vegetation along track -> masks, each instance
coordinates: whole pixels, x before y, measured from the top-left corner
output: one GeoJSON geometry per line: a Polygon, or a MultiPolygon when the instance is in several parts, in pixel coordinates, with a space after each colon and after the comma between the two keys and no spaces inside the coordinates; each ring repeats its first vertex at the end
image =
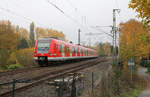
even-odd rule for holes
{"type": "MultiPolygon", "coordinates": [[[[30,78],[29,79],[25,79],[24,78],[25,82],[30,82],[26,84],[24,84],[24,86],[19,87],[15,89],[15,93],[18,93],[22,91],[26,91],[25,90],[33,87],[36,86],[45,81],[48,81],[53,80],[62,76],[65,76],[66,74],[76,72],[85,68],[89,68],[88,67],[96,65],[101,62],[106,61],[104,57],[103,58],[99,58],[86,61],[81,64],[76,65],[70,64],[71,65],[67,67],[60,70],[61,69],[57,70],[51,71],[39,76],[30,78]]],[[[7,91],[7,92],[0,94],[0,97],[5,97],[11,95],[12,91],[7,91]]]]}

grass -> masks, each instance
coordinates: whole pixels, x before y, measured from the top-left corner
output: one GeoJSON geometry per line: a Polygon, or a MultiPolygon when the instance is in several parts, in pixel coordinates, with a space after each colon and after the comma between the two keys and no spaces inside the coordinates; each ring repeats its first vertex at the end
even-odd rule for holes
{"type": "Polygon", "coordinates": [[[137,96],[141,93],[142,89],[143,88],[138,87],[135,89],[131,88],[129,92],[130,93],[125,93],[124,92],[123,97],[139,97],[137,96]]]}
{"type": "Polygon", "coordinates": [[[147,72],[145,73],[150,75],[150,72],[146,71],[147,72]]]}
{"type": "Polygon", "coordinates": [[[9,65],[8,68],[9,70],[13,70],[18,69],[23,67],[19,64],[11,64],[13,65],[9,65]]]}
{"type": "Polygon", "coordinates": [[[4,71],[1,67],[0,70],[0,72],[3,72],[4,71]]]}

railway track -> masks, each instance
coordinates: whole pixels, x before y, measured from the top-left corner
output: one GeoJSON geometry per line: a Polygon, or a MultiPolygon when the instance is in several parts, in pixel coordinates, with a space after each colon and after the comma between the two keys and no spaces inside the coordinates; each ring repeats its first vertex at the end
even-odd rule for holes
{"type": "MultiPolygon", "coordinates": [[[[21,69],[11,70],[3,72],[0,72],[0,77],[11,75],[15,75],[19,73],[24,73],[25,72],[39,70],[44,68],[48,68],[46,67],[40,67],[36,66],[38,67],[25,68],[21,69]]],[[[66,63],[69,64],[71,63],[66,63]]],[[[56,65],[55,63],[54,66],[56,65]]],[[[62,64],[64,64],[63,62],[62,64]]],[[[58,65],[58,64],[57,63],[57,65],[58,65]]]]}
{"type": "MultiPolygon", "coordinates": [[[[101,62],[105,61],[107,59],[103,58],[99,58],[95,59],[91,59],[93,60],[83,62],[83,64],[73,65],[72,65],[68,67],[57,70],[55,70],[51,71],[39,76],[25,79],[20,79],[23,80],[26,82],[30,82],[28,83],[23,86],[19,87],[15,89],[15,93],[20,93],[18,92],[25,91],[27,89],[31,88],[38,85],[43,82],[48,81],[50,81],[63,76],[67,75],[69,73],[73,73],[86,68],[96,65],[101,62]]],[[[12,93],[12,91],[8,91],[6,92],[5,92],[1,94],[0,93],[0,97],[6,97],[11,95],[12,93]]]]}
{"type": "Polygon", "coordinates": [[[14,70],[4,71],[6,72],[0,72],[0,77],[6,76],[9,75],[15,75],[16,74],[25,72],[34,70],[41,69],[37,67],[33,67],[31,68],[27,68],[14,70]]]}

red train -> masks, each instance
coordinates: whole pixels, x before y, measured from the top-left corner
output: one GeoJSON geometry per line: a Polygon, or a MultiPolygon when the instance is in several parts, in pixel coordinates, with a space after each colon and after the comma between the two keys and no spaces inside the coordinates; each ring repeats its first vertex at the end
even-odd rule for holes
{"type": "Polygon", "coordinates": [[[37,61],[40,66],[48,65],[49,62],[63,61],[76,59],[77,60],[91,58],[96,58],[98,56],[96,51],[92,49],[88,48],[78,45],[72,44],[73,43],[68,43],[64,41],[53,38],[48,38],[44,37],[42,38],[38,38],[40,39],[36,40],[35,45],[34,57],[35,61],[37,61]]]}

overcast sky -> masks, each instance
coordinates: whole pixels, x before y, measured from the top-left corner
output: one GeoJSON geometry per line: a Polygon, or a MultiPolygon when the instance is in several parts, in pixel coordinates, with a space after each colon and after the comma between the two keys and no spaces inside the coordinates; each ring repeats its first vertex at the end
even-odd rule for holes
{"type": "MultiPolygon", "coordinates": [[[[63,14],[57,9],[53,6],[48,3],[47,0],[0,0],[0,20],[9,20],[15,25],[19,25],[28,29],[29,31],[29,24],[33,21],[34,21],[36,26],[38,26],[46,28],[52,28],[61,31],[63,31],[69,41],[74,41],[72,42],[77,43],[77,32],[80,27],[81,31],[81,42],[86,44],[90,43],[89,42],[90,37],[93,45],[97,42],[107,42],[105,41],[111,42],[111,38],[105,34],[97,36],[86,36],[85,33],[90,33],[88,32],[97,33],[101,33],[103,32],[99,32],[90,27],[95,26],[108,26],[112,25],[112,9],[117,8],[121,9],[121,10],[120,14],[117,14],[117,25],[118,23],[127,21],[132,18],[136,18],[136,14],[133,10],[129,9],[128,8],[128,4],[130,0],[49,0],[49,2],[51,2],[61,9],[65,14],[66,15],[63,14]]],[[[110,28],[105,27],[101,27],[104,31],[109,32],[110,28]]]]}

